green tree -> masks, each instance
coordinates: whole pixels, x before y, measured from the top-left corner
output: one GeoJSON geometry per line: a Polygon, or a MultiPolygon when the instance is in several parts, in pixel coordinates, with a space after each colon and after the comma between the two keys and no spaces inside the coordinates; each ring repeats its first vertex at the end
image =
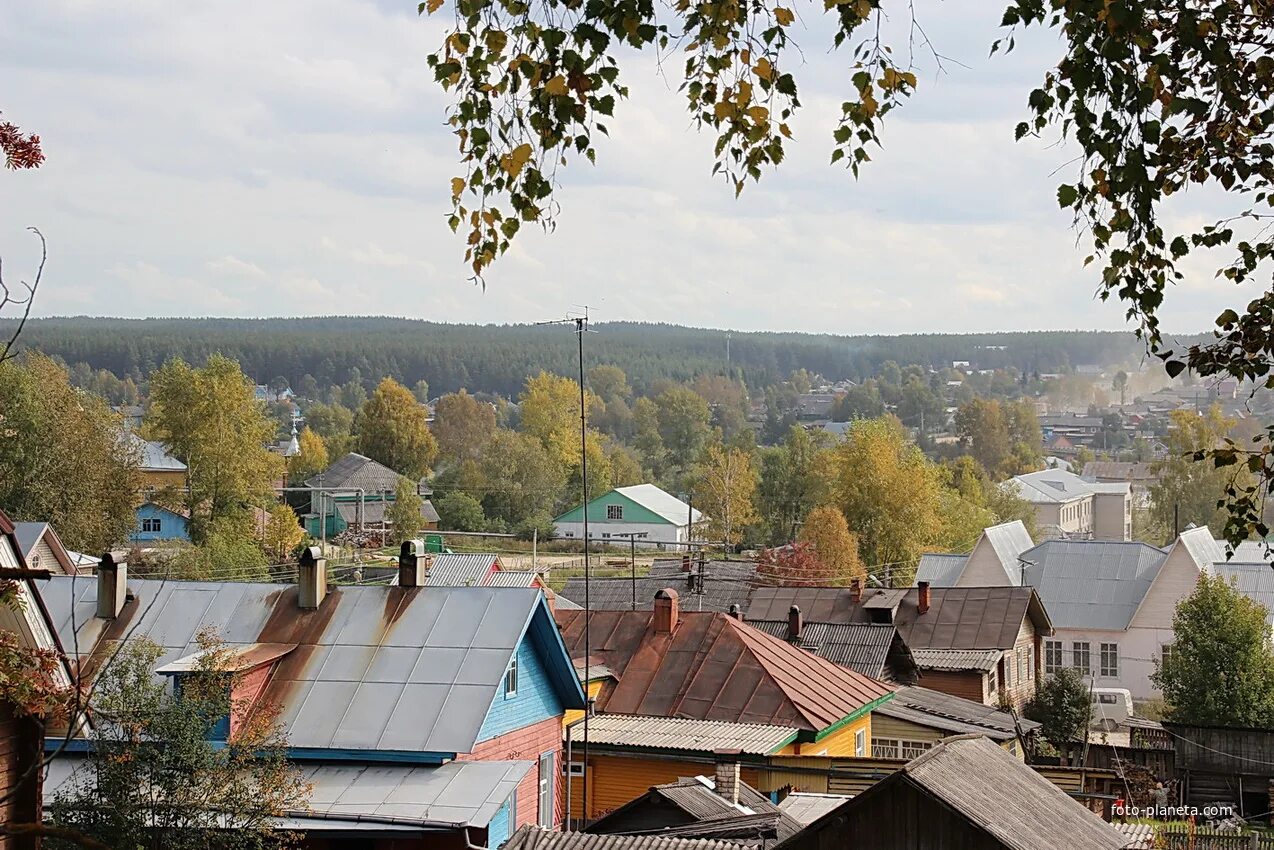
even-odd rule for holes
{"type": "MultiPolygon", "coordinates": [[[[172,542],[161,548],[154,558],[152,566],[139,565],[138,574],[148,573],[155,576],[176,578],[185,580],[250,581],[267,581],[271,579],[270,560],[254,537],[251,526],[241,520],[231,521],[224,519],[215,523],[199,545],[183,542],[172,542]]],[[[291,523],[297,523],[294,514],[291,523]]],[[[286,557],[275,563],[284,563],[286,557]]]]}
{"type": "Polygon", "coordinates": [[[290,559],[293,551],[304,540],[304,533],[292,508],[285,504],[277,504],[271,509],[267,518],[261,545],[274,564],[281,564],[290,559]]]}
{"type": "Polygon", "coordinates": [[[394,543],[416,538],[423,527],[422,512],[423,500],[417,491],[416,483],[404,477],[399,479],[396,487],[393,501],[386,506],[385,519],[392,529],[394,543]]]}
{"type": "MultiPolygon", "coordinates": [[[[97,677],[93,698],[97,716],[111,720],[94,724],[87,756],[48,808],[47,816],[53,825],[73,831],[109,846],[142,850],[261,850],[289,845],[292,837],[276,827],[279,817],[306,809],[310,789],[299,770],[288,763],[286,730],[277,722],[277,708],[259,702],[252,705],[236,686],[241,675],[233,670],[233,651],[206,632],[199,633],[200,657],[178,691],[170,692],[153,672],[164,650],[144,636],[130,639],[97,677]],[[220,728],[226,717],[231,718],[228,736],[220,728]]],[[[74,847],[73,843],[48,841],[50,847],[74,847]]]]}
{"type": "Polygon", "coordinates": [[[593,367],[587,374],[586,386],[608,404],[615,400],[626,400],[631,398],[632,392],[627,380],[627,375],[620,367],[610,364],[604,364],[593,367]]]}
{"type": "Polygon", "coordinates": [[[764,451],[762,455],[758,502],[761,515],[768,526],[770,542],[776,544],[790,539],[795,534],[795,526],[811,509],[830,495],[828,453],[818,447],[808,431],[798,425],[792,425],[782,445],[764,451]]]}
{"type": "Polygon", "coordinates": [[[860,385],[851,387],[833,403],[831,417],[833,421],[844,422],[861,418],[876,418],[885,414],[885,407],[875,381],[869,380],[860,385]]]}
{"type": "Polygon", "coordinates": [[[977,398],[959,407],[956,414],[956,432],[969,454],[981,464],[990,475],[998,477],[1005,475],[1010,463],[1012,445],[1007,422],[999,402],[992,399],[977,398]]]}
{"type": "Polygon", "coordinates": [[[362,453],[414,481],[426,475],[438,453],[438,445],[427,424],[427,413],[407,388],[393,379],[384,378],[361,409],[358,443],[362,453]]]}
{"type": "Polygon", "coordinates": [[[481,477],[480,496],[486,515],[516,525],[535,514],[549,510],[556,513],[558,508],[564,507],[564,490],[566,486],[566,470],[550,455],[541,442],[530,435],[502,429],[494,434],[479,463],[481,477]]]}
{"type": "Polygon", "coordinates": [[[830,583],[847,583],[853,578],[866,578],[866,571],[858,553],[858,540],[850,531],[844,516],[838,508],[830,505],[822,505],[810,511],[800,529],[799,542],[809,545],[826,571],[830,583]]]}
{"type": "Polygon", "coordinates": [[[412,393],[419,403],[424,404],[430,402],[430,387],[428,382],[424,379],[420,379],[412,386],[412,393]]]}
{"type": "Polygon", "coordinates": [[[197,544],[207,541],[214,528],[247,520],[250,507],[271,507],[275,502],[274,488],[284,479],[284,459],[266,448],[274,440],[275,428],[255,398],[253,385],[234,360],[213,354],[203,368],[193,368],[180,359],[170,360],[151,378],[151,405],[145,424],[155,438],[163,442],[173,454],[187,465],[187,490],[182,500],[190,517],[191,539],[197,544]]]}
{"type": "Polygon", "coordinates": [[[435,419],[432,430],[436,438],[441,456],[453,460],[478,456],[496,429],[496,414],[492,405],[478,400],[463,389],[458,392],[439,397],[435,412],[435,419]]]}
{"type": "Polygon", "coordinates": [[[739,449],[729,449],[714,444],[706,450],[703,461],[695,471],[695,503],[706,517],[706,539],[711,542],[721,541],[734,545],[740,541],[745,530],[759,519],[755,507],[755,495],[757,484],[757,475],[750,455],[739,449]]]}
{"type": "Polygon", "coordinates": [[[1190,410],[1176,410],[1171,413],[1171,426],[1167,437],[1168,455],[1154,466],[1157,478],[1150,491],[1153,519],[1164,528],[1180,530],[1191,523],[1208,526],[1216,536],[1220,536],[1225,527],[1229,514],[1218,505],[1224,502],[1227,488],[1231,486],[1245,487],[1253,478],[1246,464],[1218,467],[1211,463],[1196,462],[1195,458],[1223,443],[1235,422],[1223,415],[1219,407],[1214,405],[1206,414],[1199,415],[1190,410]]]}
{"type": "Polygon", "coordinates": [[[1268,728],[1274,721],[1274,659],[1265,607],[1246,596],[1221,577],[1201,573],[1195,591],[1177,605],[1172,648],[1157,662],[1152,681],[1162,690],[1170,721],[1194,725],[1218,725],[1268,728]]]}
{"type": "Polygon", "coordinates": [[[1026,717],[1042,724],[1041,735],[1065,757],[1073,746],[1085,739],[1090,719],[1091,702],[1089,689],[1080,674],[1072,668],[1064,668],[1045,679],[1037,680],[1036,693],[1024,710],[1026,717]]]}
{"type": "Polygon", "coordinates": [[[311,429],[323,439],[327,455],[333,459],[341,457],[351,450],[354,441],[352,436],[354,415],[351,410],[339,404],[325,404],[316,402],[306,407],[304,412],[306,427],[311,429]]]}
{"type": "Polygon", "coordinates": [[[327,468],[330,462],[326,446],[322,437],[307,425],[303,428],[298,436],[299,452],[287,460],[289,481],[292,486],[297,486],[327,468]]]}
{"type": "Polygon", "coordinates": [[[477,499],[466,493],[456,492],[448,494],[437,500],[436,505],[441,522],[439,526],[446,530],[470,532],[485,531],[487,521],[482,505],[477,499]]]}
{"type": "Polygon", "coordinates": [[[137,447],[123,436],[122,422],[100,398],[72,389],[65,370],[47,357],[32,353],[0,363],[0,504],[14,520],[51,521],[65,545],[78,551],[101,552],[124,541],[134,528],[136,503],[141,483],[138,467],[140,459],[137,447]]]}
{"type": "Polygon", "coordinates": [[[1126,403],[1126,396],[1129,380],[1127,372],[1120,370],[1115,376],[1112,381],[1112,387],[1119,395],[1119,403],[1122,408],[1126,403]]]}
{"type": "Polygon", "coordinates": [[[710,411],[707,401],[688,387],[675,385],[658,394],[653,400],[657,412],[658,432],[672,464],[680,468],[688,468],[694,464],[710,436],[710,411]]]}

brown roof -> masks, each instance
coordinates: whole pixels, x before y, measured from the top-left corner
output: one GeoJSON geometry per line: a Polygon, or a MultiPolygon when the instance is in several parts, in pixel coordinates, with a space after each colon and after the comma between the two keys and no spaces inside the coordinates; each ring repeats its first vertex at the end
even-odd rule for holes
{"type": "Polygon", "coordinates": [[[873,622],[873,609],[878,617],[892,609],[892,621],[911,650],[936,649],[1008,649],[1014,646],[1024,620],[1029,616],[1040,634],[1052,634],[1052,626],[1033,588],[1004,586],[1000,587],[973,587],[931,588],[930,608],[923,616],[917,612],[918,589],[864,590],[861,603],[851,602],[851,589],[840,587],[758,587],[753,591],[746,618],[761,620],[786,618],[791,605],[798,605],[805,620],[844,623],[873,622]]]}
{"type": "MultiPolygon", "coordinates": [[[[835,664],[718,612],[682,612],[672,635],[655,633],[650,611],[594,611],[589,622],[591,655],[602,659],[618,681],[601,692],[598,706],[603,712],[777,725],[819,732],[893,692],[887,685],[835,664]]],[[[554,614],[572,658],[584,653],[585,611],[559,609],[554,614]]]]}

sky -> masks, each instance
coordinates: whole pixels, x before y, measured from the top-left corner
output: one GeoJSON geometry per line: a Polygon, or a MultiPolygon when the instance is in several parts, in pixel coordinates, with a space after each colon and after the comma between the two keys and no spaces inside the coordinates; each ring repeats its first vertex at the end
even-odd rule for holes
{"type": "MultiPolygon", "coordinates": [[[[526,227],[480,288],[467,280],[463,239],[446,228],[451,178],[463,172],[445,119],[448,101],[424,61],[443,39],[448,14],[421,19],[407,0],[234,0],[175,4],[165,0],[43,0],[0,5],[0,108],[4,118],[41,135],[48,161],[37,171],[0,173],[0,250],[6,278],[29,277],[38,248],[25,227],[38,225],[49,241],[49,259],[35,313],[40,315],[187,316],[391,315],[450,322],[507,323],[551,320],[584,305],[600,321],[636,320],[721,328],[862,334],[1125,327],[1121,305],[1096,301],[1097,274],[1054,196],[1075,155],[1054,139],[1013,141],[1029,92],[1062,54],[1054,33],[1028,33],[1009,56],[987,54],[999,31],[1000,3],[916,2],[921,21],[946,63],[917,55],[919,91],[883,128],[883,146],[857,180],[839,165],[830,167],[831,134],[849,76],[847,53],[833,53],[821,3],[796,5],[803,108],[784,165],[737,198],[723,179],[711,177],[713,137],[691,127],[675,76],[666,76],[650,56],[624,55],[624,74],[633,96],[619,104],[594,166],[581,159],[559,172],[561,213],[552,234],[526,227]]],[[[1207,329],[1221,309],[1248,301],[1200,261],[1166,299],[1163,327],[1180,333],[1207,329]]],[[[1211,198],[1183,196],[1170,211],[1177,221],[1202,221],[1217,212],[1211,198]]]]}

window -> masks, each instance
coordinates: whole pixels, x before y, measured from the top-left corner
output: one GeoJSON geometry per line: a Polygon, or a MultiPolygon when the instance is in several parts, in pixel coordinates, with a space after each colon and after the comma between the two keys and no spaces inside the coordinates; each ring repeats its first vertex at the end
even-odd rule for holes
{"type": "Polygon", "coordinates": [[[564,533],[564,537],[571,538],[575,537],[575,533],[570,531],[568,531],[564,533]]]}
{"type": "Polygon", "coordinates": [[[623,505],[613,504],[606,506],[607,516],[606,515],[607,520],[623,520],[623,505]]]}
{"type": "Polygon", "coordinates": [[[603,532],[602,534],[602,538],[605,539],[609,539],[612,535],[608,532],[603,532]]]}
{"type": "Polygon", "coordinates": [[[1081,674],[1086,675],[1091,672],[1090,653],[1090,646],[1089,642],[1081,642],[1077,641],[1072,644],[1072,666],[1081,674]]]}
{"type": "Polygon", "coordinates": [[[862,757],[866,755],[866,733],[864,729],[860,729],[855,732],[855,756],[862,757]]]}
{"type": "Polygon", "coordinates": [[[1020,648],[1016,653],[1017,668],[1016,677],[1019,684],[1026,681],[1026,651],[1020,648]]]}
{"type": "Polygon", "coordinates": [[[517,822],[518,813],[517,794],[516,786],[513,792],[508,799],[507,803],[509,808],[509,830],[510,834],[517,829],[519,825],[517,822]]]}
{"type": "Polygon", "coordinates": [[[1001,656],[1000,665],[1003,671],[1003,684],[1005,688],[1009,688],[1013,686],[1013,659],[1010,655],[1006,654],[1001,656]]]}
{"type": "Polygon", "coordinates": [[[1119,701],[1116,694],[1102,693],[1098,695],[1098,702],[1103,705],[1116,705],[1119,701]]]}
{"type": "Polygon", "coordinates": [[[568,763],[564,761],[562,764],[562,775],[568,775],[572,777],[584,777],[584,762],[578,761],[568,763]]]}
{"type": "Polygon", "coordinates": [[[506,698],[514,696],[516,694],[518,683],[518,661],[516,653],[511,660],[504,679],[504,692],[506,698]]]}
{"type": "Polygon", "coordinates": [[[1027,666],[1027,677],[1028,681],[1034,681],[1036,672],[1035,667],[1035,652],[1033,647],[1029,647],[1024,651],[1026,652],[1027,666]]]}
{"type": "Polygon", "coordinates": [[[1044,644],[1045,658],[1045,673],[1050,675],[1059,672],[1063,665],[1062,659],[1063,653],[1063,646],[1061,640],[1045,640],[1044,644]]]}
{"type": "Polygon", "coordinates": [[[900,741],[896,739],[891,739],[873,738],[872,747],[872,755],[876,758],[898,758],[900,750],[900,741]]]}
{"type": "Polygon", "coordinates": [[[1119,673],[1118,666],[1118,644],[1114,643],[1100,643],[1100,675],[1104,677],[1118,677],[1119,673]]]}
{"type": "Polygon", "coordinates": [[[1165,644],[1161,646],[1161,665],[1167,664],[1172,654],[1172,644],[1165,644]]]}
{"type": "Polygon", "coordinates": [[[539,759],[538,806],[538,824],[543,827],[552,829],[555,825],[554,798],[554,789],[556,782],[554,765],[555,761],[555,753],[551,751],[541,755],[539,759]]]}
{"type": "Polygon", "coordinates": [[[159,533],[161,530],[161,519],[156,517],[149,517],[141,519],[141,531],[144,533],[159,533]]]}

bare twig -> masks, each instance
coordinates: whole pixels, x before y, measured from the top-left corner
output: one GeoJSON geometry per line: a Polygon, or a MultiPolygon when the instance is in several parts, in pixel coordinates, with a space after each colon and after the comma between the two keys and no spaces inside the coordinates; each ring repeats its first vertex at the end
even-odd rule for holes
{"type": "Polygon", "coordinates": [[[0,364],[13,356],[12,351],[30,315],[36,293],[40,284],[47,257],[47,243],[39,228],[29,226],[28,230],[36,234],[41,243],[41,256],[33,282],[20,281],[20,285],[26,291],[15,294],[3,278],[2,260],[0,260],[0,313],[8,306],[13,305],[22,307],[22,314],[12,335],[0,350],[0,364]]]}

